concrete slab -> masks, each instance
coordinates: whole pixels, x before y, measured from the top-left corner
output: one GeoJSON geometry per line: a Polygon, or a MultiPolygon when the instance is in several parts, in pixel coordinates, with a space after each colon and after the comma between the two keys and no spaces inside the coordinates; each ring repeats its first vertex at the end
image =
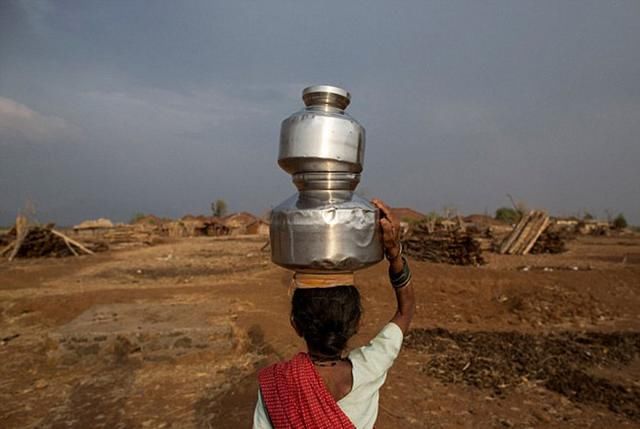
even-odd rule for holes
{"type": "Polygon", "coordinates": [[[94,306],[70,322],[48,335],[53,344],[49,356],[64,364],[72,364],[86,358],[105,358],[112,361],[122,363],[134,358],[149,361],[172,360],[180,356],[204,350],[226,353],[233,351],[237,344],[237,339],[234,334],[234,327],[226,311],[227,307],[201,304],[111,304],[94,306]]]}

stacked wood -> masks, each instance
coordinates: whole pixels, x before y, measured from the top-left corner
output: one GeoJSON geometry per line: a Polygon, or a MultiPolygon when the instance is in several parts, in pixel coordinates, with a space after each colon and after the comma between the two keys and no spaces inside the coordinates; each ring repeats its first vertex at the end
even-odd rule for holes
{"type": "Polygon", "coordinates": [[[426,221],[413,225],[403,242],[403,250],[407,255],[419,260],[458,265],[480,265],[486,263],[482,258],[481,244],[461,228],[457,229],[449,229],[449,225],[441,226],[431,221],[426,221]]]}
{"type": "Polygon", "coordinates": [[[17,233],[15,227],[12,227],[10,230],[3,234],[0,234],[0,247],[3,248],[3,247],[8,245],[13,242],[16,238],[17,233]]]}
{"type": "Polygon", "coordinates": [[[555,254],[561,253],[566,251],[565,238],[562,233],[547,230],[541,235],[532,248],[531,251],[532,254],[540,254],[544,253],[555,254]]]}
{"type": "Polygon", "coordinates": [[[49,256],[58,257],[86,254],[93,254],[93,252],[80,243],[53,229],[53,224],[42,226],[29,226],[26,217],[19,216],[16,221],[16,238],[0,252],[0,256],[8,255],[10,261],[17,257],[28,258],[49,256]]]}
{"type": "Polygon", "coordinates": [[[545,229],[549,226],[550,219],[543,211],[530,211],[527,215],[522,217],[510,235],[508,235],[499,248],[499,253],[503,254],[522,255],[527,255],[545,229]]]}
{"type": "Polygon", "coordinates": [[[154,236],[158,235],[158,229],[150,226],[149,227],[140,224],[136,225],[119,225],[103,234],[103,239],[111,243],[117,244],[128,243],[146,243],[150,244],[154,236]]]}

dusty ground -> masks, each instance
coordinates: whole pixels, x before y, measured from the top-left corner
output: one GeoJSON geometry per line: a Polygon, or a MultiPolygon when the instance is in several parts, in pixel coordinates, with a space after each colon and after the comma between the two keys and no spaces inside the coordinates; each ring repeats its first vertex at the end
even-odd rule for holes
{"type": "MultiPolygon", "coordinates": [[[[256,394],[255,371],[265,364],[291,355],[303,346],[288,325],[287,273],[269,263],[268,255],[259,251],[264,241],[254,238],[231,240],[193,238],[156,246],[78,258],[0,261],[0,428],[170,427],[249,428],[256,394]]],[[[640,427],[640,238],[583,238],[571,244],[569,253],[552,256],[489,256],[489,265],[478,268],[412,262],[419,305],[414,328],[382,391],[378,428],[518,427],[570,428],[640,427]]],[[[362,344],[391,318],[394,304],[383,264],[358,274],[357,281],[364,298],[365,320],[353,346],[362,344]]]]}

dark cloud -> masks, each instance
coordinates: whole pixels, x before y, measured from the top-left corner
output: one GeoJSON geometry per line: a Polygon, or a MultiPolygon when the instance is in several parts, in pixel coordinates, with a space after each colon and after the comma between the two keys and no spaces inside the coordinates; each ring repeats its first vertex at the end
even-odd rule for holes
{"type": "Polygon", "coordinates": [[[543,207],[562,215],[588,210],[602,216],[605,209],[624,212],[630,220],[640,224],[640,204],[637,165],[640,161],[640,50],[640,3],[634,1],[446,2],[197,2],[79,2],[42,0],[30,2],[4,1],[0,6],[0,99],[33,113],[28,126],[49,131],[29,135],[25,123],[0,115],[0,223],[8,223],[27,198],[34,202],[42,217],[69,224],[87,217],[109,216],[122,221],[139,211],[175,216],[188,212],[206,212],[212,199],[225,198],[232,209],[260,212],[295,192],[289,177],[275,166],[280,120],[301,106],[300,91],[305,85],[324,82],[346,86],[354,96],[349,111],[367,127],[368,144],[362,190],[397,205],[407,205],[429,212],[450,204],[466,212],[492,210],[507,203],[507,192],[535,207],[543,207]]]}

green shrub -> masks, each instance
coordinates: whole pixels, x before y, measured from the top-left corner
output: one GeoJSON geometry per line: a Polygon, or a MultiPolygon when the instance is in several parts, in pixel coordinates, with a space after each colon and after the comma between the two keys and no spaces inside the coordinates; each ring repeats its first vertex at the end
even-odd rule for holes
{"type": "Polygon", "coordinates": [[[501,207],[496,210],[495,219],[501,221],[511,224],[518,222],[521,217],[521,213],[512,208],[506,207],[501,207]]]}
{"type": "Polygon", "coordinates": [[[613,221],[613,227],[616,229],[623,229],[627,227],[628,225],[626,219],[622,213],[620,213],[613,221]]]}
{"type": "Polygon", "coordinates": [[[141,212],[136,212],[132,217],[129,222],[129,224],[134,224],[138,221],[146,216],[145,214],[141,212]]]}

